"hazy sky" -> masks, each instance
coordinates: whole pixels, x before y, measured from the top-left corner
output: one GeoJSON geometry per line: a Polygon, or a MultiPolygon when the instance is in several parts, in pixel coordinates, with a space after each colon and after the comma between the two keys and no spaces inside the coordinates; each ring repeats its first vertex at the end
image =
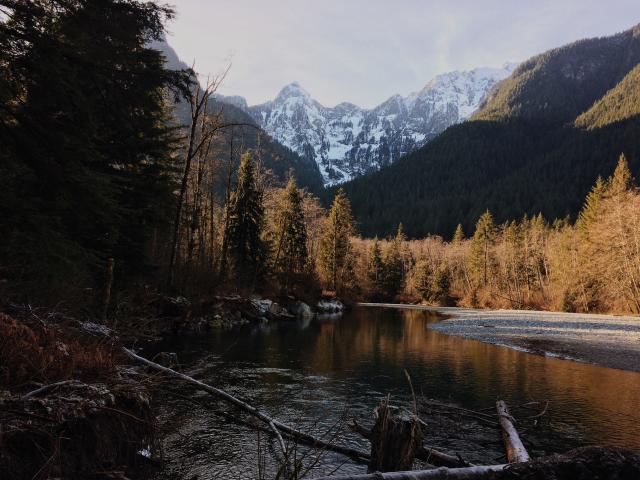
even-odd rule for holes
{"type": "Polygon", "coordinates": [[[613,34],[640,23],[640,0],[165,0],[176,7],[177,17],[169,26],[169,42],[183,60],[190,64],[194,59],[200,74],[217,74],[231,61],[232,67],[220,93],[243,95],[251,105],[274,97],[284,85],[296,80],[319,101],[329,107],[345,100],[366,107],[376,105],[397,92],[404,95],[421,88],[435,74],[484,66],[498,67],[508,61],[520,61],[543,51],[581,38],[613,34]]]}

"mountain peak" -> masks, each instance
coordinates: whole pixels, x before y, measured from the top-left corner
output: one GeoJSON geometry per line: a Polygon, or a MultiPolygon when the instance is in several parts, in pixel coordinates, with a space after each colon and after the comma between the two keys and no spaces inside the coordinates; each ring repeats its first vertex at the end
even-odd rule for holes
{"type": "Polygon", "coordinates": [[[272,137],[297,153],[317,163],[326,185],[333,185],[391,164],[398,158],[420,147],[451,125],[465,120],[477,109],[488,90],[511,73],[511,69],[489,68],[480,68],[465,72],[452,72],[436,76],[424,89],[408,96],[394,95],[375,107],[366,110],[346,101],[333,107],[326,107],[318,102],[297,82],[290,83],[281,90],[275,99],[262,104],[249,107],[248,112],[272,137]]]}
{"type": "Polygon", "coordinates": [[[295,81],[282,88],[282,89],[277,96],[277,99],[284,99],[292,97],[300,97],[311,98],[310,94],[303,88],[301,86],[297,81],[295,81]]]}

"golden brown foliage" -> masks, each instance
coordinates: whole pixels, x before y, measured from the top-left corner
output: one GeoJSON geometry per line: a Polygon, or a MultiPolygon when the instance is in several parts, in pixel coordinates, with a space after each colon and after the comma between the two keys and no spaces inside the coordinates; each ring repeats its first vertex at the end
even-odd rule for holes
{"type": "Polygon", "coordinates": [[[0,312],[0,383],[10,385],[28,381],[50,382],[69,379],[92,378],[100,378],[115,372],[115,355],[109,346],[94,342],[81,342],[77,340],[63,340],[54,328],[42,327],[31,327],[20,321],[0,312]]]}

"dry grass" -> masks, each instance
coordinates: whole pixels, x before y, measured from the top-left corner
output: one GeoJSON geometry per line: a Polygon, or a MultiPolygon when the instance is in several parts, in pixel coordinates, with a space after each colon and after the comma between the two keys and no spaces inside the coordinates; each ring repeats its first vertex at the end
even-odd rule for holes
{"type": "Polygon", "coordinates": [[[91,340],[79,341],[75,339],[63,339],[56,329],[43,326],[31,327],[21,321],[0,312],[0,384],[13,385],[29,381],[48,382],[71,379],[90,379],[103,378],[113,373],[116,367],[116,352],[108,345],[91,340]]]}

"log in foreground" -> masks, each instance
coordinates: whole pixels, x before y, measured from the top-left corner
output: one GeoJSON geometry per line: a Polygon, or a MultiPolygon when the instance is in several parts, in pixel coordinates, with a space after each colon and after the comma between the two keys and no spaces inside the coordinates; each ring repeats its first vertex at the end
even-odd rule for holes
{"type": "Polygon", "coordinates": [[[503,440],[505,445],[507,460],[510,463],[526,462],[531,459],[519,436],[512,421],[513,417],[509,413],[506,403],[500,399],[496,404],[497,413],[499,418],[499,422],[502,429],[503,440]]]}
{"type": "Polygon", "coordinates": [[[392,472],[382,473],[359,474],[340,476],[317,477],[311,480],[446,480],[481,480],[491,478],[496,473],[509,466],[507,464],[500,465],[478,466],[459,468],[449,468],[443,467],[430,470],[423,470],[392,472]]]}
{"type": "Polygon", "coordinates": [[[366,461],[371,457],[366,453],[351,448],[339,446],[314,437],[313,436],[297,430],[272,418],[251,405],[233,396],[222,390],[195,379],[192,377],[156,363],[136,354],[132,350],[122,347],[123,352],[129,357],[154,369],[160,371],[198,387],[198,388],[230,403],[250,414],[256,417],[268,425],[276,437],[286,458],[286,449],[282,438],[280,432],[284,433],[296,440],[306,444],[312,447],[331,451],[345,455],[357,460],[366,461]]]}
{"type": "Polygon", "coordinates": [[[502,465],[482,466],[449,469],[441,468],[433,470],[334,476],[318,477],[311,480],[474,480],[539,480],[543,479],[564,480],[625,479],[640,479],[640,453],[618,447],[584,447],[562,454],[557,454],[539,458],[525,462],[502,465]]]}

